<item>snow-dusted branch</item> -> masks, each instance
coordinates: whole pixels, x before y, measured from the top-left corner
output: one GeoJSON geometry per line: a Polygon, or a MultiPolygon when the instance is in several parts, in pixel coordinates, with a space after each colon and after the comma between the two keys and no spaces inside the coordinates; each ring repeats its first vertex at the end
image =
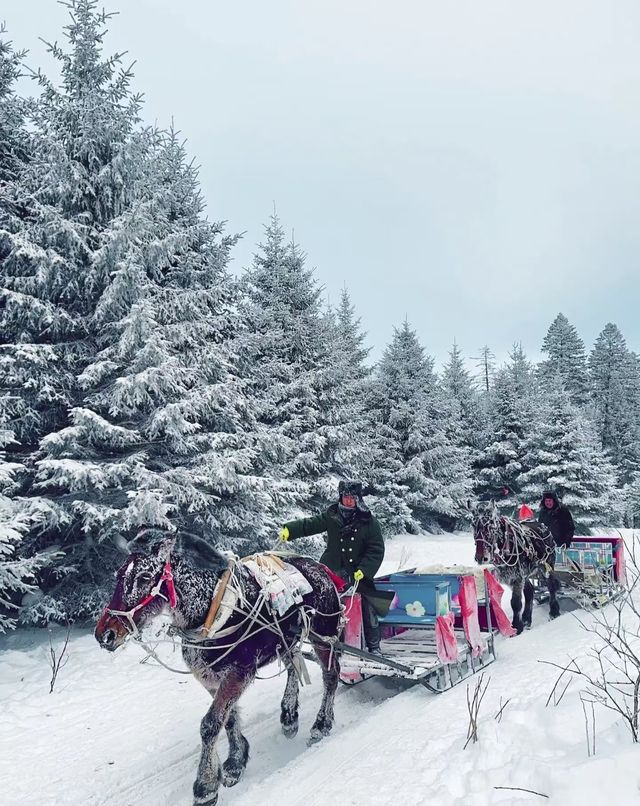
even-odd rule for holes
{"type": "Polygon", "coordinates": [[[502,699],[500,697],[500,705],[499,709],[494,718],[500,724],[504,711],[511,700],[511,698],[507,699],[503,704],[502,699]]]}
{"type": "Polygon", "coordinates": [[[548,799],[549,795],[542,793],[529,789],[520,787],[502,786],[494,786],[494,790],[503,790],[523,792],[536,795],[540,797],[548,799]]]}
{"type": "Polygon", "coordinates": [[[471,697],[470,692],[469,684],[467,684],[467,704],[469,715],[469,722],[466,742],[463,749],[466,749],[470,742],[475,744],[478,740],[478,719],[480,707],[487,690],[491,677],[487,678],[486,683],[484,683],[484,673],[481,673],[475,685],[474,691],[471,697]]]}
{"type": "Polygon", "coordinates": [[[49,639],[50,648],[49,661],[52,674],[51,675],[49,694],[53,693],[54,689],[60,670],[65,666],[69,659],[68,648],[70,638],[71,624],[67,621],[67,628],[64,641],[62,647],[59,652],[54,648],[50,634],[49,639]]]}
{"type": "MultiPolygon", "coordinates": [[[[640,605],[638,601],[640,590],[640,573],[634,537],[627,546],[627,580],[628,588],[625,594],[604,609],[596,613],[588,620],[579,620],[584,630],[596,638],[588,653],[586,663],[579,663],[574,657],[565,666],[543,661],[561,670],[548,699],[547,706],[553,697],[555,705],[557,687],[565,674],[569,673],[581,678],[588,684],[581,694],[586,727],[588,753],[595,753],[595,713],[592,706],[596,703],[618,714],[627,726],[634,742],[639,742],[640,698],[640,605]],[[591,712],[587,710],[586,704],[591,704],[591,712]]],[[[563,698],[565,687],[558,702],[563,698]]]]}

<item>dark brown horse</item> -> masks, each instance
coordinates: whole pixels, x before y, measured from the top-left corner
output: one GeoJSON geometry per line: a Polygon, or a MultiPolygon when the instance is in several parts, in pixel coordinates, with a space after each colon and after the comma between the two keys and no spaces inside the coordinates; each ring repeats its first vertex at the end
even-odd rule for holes
{"type": "Polygon", "coordinates": [[[232,786],[240,779],[248,760],[249,745],[241,730],[237,701],[256,676],[258,669],[280,658],[287,669],[287,681],[281,705],[281,726],[286,737],[293,737],[298,731],[298,670],[294,662],[303,634],[310,640],[322,668],[324,696],[311,732],[311,741],[317,741],[330,732],[334,719],[333,707],[339,672],[337,656],[322,639],[338,637],[341,627],[341,609],[336,589],[323,566],[309,559],[298,557],[286,558],[307,579],[312,588],[300,604],[292,607],[281,616],[275,616],[254,577],[242,562],[234,565],[230,585],[236,586],[237,603],[219,634],[203,640],[201,629],[207,617],[219,581],[229,567],[229,560],[208,547],[207,569],[198,568],[174,551],[174,538],[162,541],[147,553],[133,553],[118,571],[115,591],[95,630],[95,637],[103,648],[113,652],[155,616],[168,609],[175,627],[182,636],[182,654],[187,667],[212,696],[212,703],[201,723],[202,751],[194,792],[194,805],[212,806],[217,802],[219,785],[232,786]],[[229,756],[221,767],[216,749],[217,738],[224,728],[229,739],[229,756]]]}
{"type": "Polygon", "coordinates": [[[560,613],[556,594],[560,586],[553,569],[555,557],[553,537],[545,527],[537,523],[520,523],[499,514],[494,502],[481,502],[472,509],[472,520],[475,545],[475,560],[480,564],[492,563],[501,582],[510,586],[512,590],[511,604],[513,613],[512,625],[520,635],[524,628],[531,627],[534,590],[532,580],[536,576],[544,577],[549,593],[550,617],[555,619],[560,613]],[[524,610],[521,602],[524,592],[524,610]]]}

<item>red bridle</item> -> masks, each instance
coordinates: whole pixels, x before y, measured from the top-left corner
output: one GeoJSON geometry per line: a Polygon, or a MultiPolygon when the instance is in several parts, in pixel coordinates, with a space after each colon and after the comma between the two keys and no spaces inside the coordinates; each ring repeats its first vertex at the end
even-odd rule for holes
{"type": "Polygon", "coordinates": [[[144,608],[158,596],[162,597],[168,602],[171,609],[175,609],[177,602],[174,579],[169,558],[167,559],[164,566],[162,574],[158,581],[147,595],[137,604],[128,611],[120,611],[112,609],[108,606],[104,609],[101,619],[106,615],[110,615],[124,618],[128,621],[131,629],[127,626],[129,633],[133,635],[138,635],[138,630],[134,620],[135,614],[144,608]],[[166,596],[161,589],[165,582],[166,584],[166,596]]]}

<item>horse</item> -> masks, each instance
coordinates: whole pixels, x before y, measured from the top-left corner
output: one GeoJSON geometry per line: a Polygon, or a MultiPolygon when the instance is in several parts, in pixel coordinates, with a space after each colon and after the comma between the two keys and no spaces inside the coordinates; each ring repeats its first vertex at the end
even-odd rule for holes
{"type": "Polygon", "coordinates": [[[555,555],[553,537],[543,524],[525,522],[519,523],[506,516],[499,515],[495,505],[492,501],[489,505],[478,504],[472,511],[472,521],[475,546],[475,560],[480,565],[492,563],[501,582],[510,586],[512,591],[511,604],[513,615],[512,625],[519,635],[525,627],[531,627],[534,589],[531,579],[543,575],[549,592],[550,618],[555,618],[561,614],[556,594],[561,586],[553,571],[555,555]],[[521,602],[524,591],[524,610],[521,602]]]}
{"type": "Polygon", "coordinates": [[[275,616],[256,579],[242,562],[232,563],[207,544],[207,568],[196,568],[182,553],[173,553],[176,538],[167,538],[154,545],[148,553],[132,552],[116,574],[115,590],[95,629],[95,637],[102,648],[113,652],[153,618],[168,609],[172,619],[172,629],[182,636],[182,655],[186,666],[211,695],[212,702],[201,723],[201,755],[196,779],[193,786],[194,806],[214,806],[218,799],[219,785],[232,786],[239,781],[249,758],[249,744],[242,732],[237,704],[240,697],[255,678],[259,669],[279,658],[283,661],[287,676],[280,716],[282,731],[290,739],[298,732],[299,672],[296,653],[303,637],[308,637],[322,670],[323,699],[311,731],[310,744],[330,734],[334,720],[334,702],[339,676],[339,663],[330,641],[338,637],[342,627],[342,613],[336,586],[323,566],[311,559],[295,556],[287,557],[287,561],[303,574],[312,590],[280,617],[275,616]],[[222,629],[204,637],[201,628],[206,621],[219,586],[227,571],[237,601],[222,629]],[[216,747],[217,740],[224,727],[229,745],[228,757],[221,766],[216,747]]]}

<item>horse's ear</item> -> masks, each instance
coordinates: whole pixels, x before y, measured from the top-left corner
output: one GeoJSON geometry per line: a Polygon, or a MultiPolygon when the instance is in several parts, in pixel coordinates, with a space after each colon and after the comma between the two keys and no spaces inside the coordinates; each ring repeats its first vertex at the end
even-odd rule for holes
{"type": "Polygon", "coordinates": [[[121,534],[117,534],[112,537],[112,541],[116,549],[120,551],[123,555],[127,556],[131,553],[131,549],[130,544],[126,540],[121,534]]]}
{"type": "Polygon", "coordinates": [[[184,531],[179,532],[178,542],[179,552],[182,558],[199,568],[214,570],[218,573],[222,573],[227,568],[229,559],[207,541],[195,534],[184,531]]]}
{"type": "Polygon", "coordinates": [[[165,562],[169,559],[176,542],[176,537],[169,537],[159,542],[154,548],[154,552],[161,561],[165,562]]]}

